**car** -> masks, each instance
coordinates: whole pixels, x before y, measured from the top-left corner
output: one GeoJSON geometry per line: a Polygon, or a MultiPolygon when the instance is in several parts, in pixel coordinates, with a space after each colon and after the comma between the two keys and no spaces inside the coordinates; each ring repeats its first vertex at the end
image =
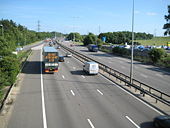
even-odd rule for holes
{"type": "Polygon", "coordinates": [[[62,47],[58,46],[57,45],[57,49],[60,49],[62,47]]]}
{"type": "Polygon", "coordinates": [[[70,53],[66,53],[66,57],[72,57],[72,54],[70,53]]]}
{"type": "Polygon", "coordinates": [[[154,122],[153,123],[156,128],[170,128],[170,115],[162,115],[154,118],[154,122]]]}
{"type": "Polygon", "coordinates": [[[59,56],[59,62],[64,62],[64,56],[59,56]]]}

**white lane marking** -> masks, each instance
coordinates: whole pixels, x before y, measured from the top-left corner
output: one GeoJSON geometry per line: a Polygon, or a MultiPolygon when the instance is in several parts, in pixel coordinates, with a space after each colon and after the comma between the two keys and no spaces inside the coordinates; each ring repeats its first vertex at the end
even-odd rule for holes
{"type": "Polygon", "coordinates": [[[73,90],[70,90],[73,96],[75,96],[75,92],[74,94],[73,90]]]}
{"type": "Polygon", "coordinates": [[[73,69],[76,69],[76,67],[73,67],[73,69]]]}
{"type": "Polygon", "coordinates": [[[66,62],[69,63],[69,61],[66,62]]]}
{"type": "Polygon", "coordinates": [[[162,78],[164,77],[160,74],[156,73],[155,75],[160,77],[162,78]]]}
{"type": "Polygon", "coordinates": [[[144,74],[141,73],[140,75],[145,78],[148,78],[148,76],[144,74]]]}
{"type": "Polygon", "coordinates": [[[98,88],[97,90],[102,96],[103,94],[98,88]]]}
{"type": "Polygon", "coordinates": [[[81,77],[85,78],[84,74],[83,76],[82,74],[81,77]]]}
{"type": "Polygon", "coordinates": [[[140,99],[132,94],[126,90],[122,88],[116,84],[113,83],[113,82],[102,75],[100,73],[100,77],[101,76],[105,79],[109,81],[109,82],[113,84],[125,92],[133,97],[147,106],[161,115],[165,115],[164,114],[153,107],[140,99]]]}
{"type": "Polygon", "coordinates": [[[120,67],[123,69],[125,69],[125,67],[123,66],[120,67]]]}
{"type": "MultiPolygon", "coordinates": [[[[140,99],[129,92],[122,88],[116,84],[112,82],[112,81],[100,74],[99,73],[100,76],[107,80],[111,83],[115,85],[120,89],[133,97],[137,100],[144,104],[148,107],[161,115],[163,115],[165,114],[161,112],[150,105],[140,99]]],[[[76,60],[82,64],[83,64],[81,61],[76,58],[74,59],[76,60]]],[[[161,70],[160,69],[160,71],[161,71],[161,70]]],[[[163,72],[163,71],[162,70],[162,72],[163,72]]]]}
{"type": "Polygon", "coordinates": [[[88,123],[90,124],[91,128],[95,128],[93,124],[90,119],[87,119],[88,123]]]}
{"type": "Polygon", "coordinates": [[[41,54],[40,52],[41,58],[40,68],[41,72],[41,93],[42,103],[42,107],[43,121],[43,128],[47,128],[47,123],[46,114],[45,105],[44,92],[43,82],[42,69],[42,48],[41,50],[41,54]]]}
{"type": "Polygon", "coordinates": [[[130,122],[138,128],[140,128],[130,117],[126,116],[125,116],[130,122]]]}
{"type": "Polygon", "coordinates": [[[62,75],[63,79],[65,79],[65,77],[66,76],[62,75]]]}

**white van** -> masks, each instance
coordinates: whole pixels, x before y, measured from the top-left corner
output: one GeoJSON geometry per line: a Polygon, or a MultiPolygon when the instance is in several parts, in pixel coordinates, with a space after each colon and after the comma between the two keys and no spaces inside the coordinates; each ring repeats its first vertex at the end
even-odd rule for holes
{"type": "Polygon", "coordinates": [[[83,67],[83,71],[87,72],[89,74],[98,74],[99,70],[99,68],[98,63],[94,62],[86,62],[83,67]]]}

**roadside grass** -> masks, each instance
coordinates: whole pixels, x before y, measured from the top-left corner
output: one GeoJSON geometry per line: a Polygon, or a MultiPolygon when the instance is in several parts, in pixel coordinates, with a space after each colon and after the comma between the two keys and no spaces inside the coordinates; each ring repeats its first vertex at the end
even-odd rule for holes
{"type": "Polygon", "coordinates": [[[153,45],[158,46],[163,45],[167,45],[167,42],[170,42],[170,37],[155,37],[149,40],[135,40],[135,42],[138,42],[142,45],[146,45],[144,46],[149,45],[153,45]]]}
{"type": "Polygon", "coordinates": [[[74,44],[79,45],[83,45],[83,42],[74,42],[74,44]]]}

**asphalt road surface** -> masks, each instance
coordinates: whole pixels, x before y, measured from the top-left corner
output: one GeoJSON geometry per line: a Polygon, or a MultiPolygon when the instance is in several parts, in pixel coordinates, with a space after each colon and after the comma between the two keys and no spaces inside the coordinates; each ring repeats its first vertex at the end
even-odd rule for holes
{"type": "MultiPolygon", "coordinates": [[[[134,73],[133,75],[134,79],[138,80],[151,86],[168,94],[170,94],[170,72],[166,71],[166,69],[163,70],[163,69],[150,65],[146,65],[141,63],[142,62],[134,61],[134,73]]],[[[86,55],[108,66],[116,70],[129,76],[130,74],[130,68],[131,60],[129,59],[117,56],[116,56],[99,51],[97,52],[89,52],[87,48],[82,46],[76,46],[70,47],[70,42],[66,41],[68,42],[62,42],[62,43],[70,48],[86,55]]]]}
{"type": "MultiPolygon", "coordinates": [[[[21,90],[17,97],[11,117],[9,121],[8,128],[153,128],[152,123],[154,117],[161,114],[152,108],[143,103],[133,96],[121,89],[116,85],[99,75],[89,75],[85,74],[82,70],[83,64],[74,58],[65,58],[65,62],[60,63],[59,72],[54,74],[44,74],[41,70],[41,51],[39,48],[35,48],[32,55],[29,59],[28,63],[24,66],[23,72],[25,76],[22,82],[21,90]]],[[[65,53],[60,49],[60,54],[65,55],[65,53]]]]}

